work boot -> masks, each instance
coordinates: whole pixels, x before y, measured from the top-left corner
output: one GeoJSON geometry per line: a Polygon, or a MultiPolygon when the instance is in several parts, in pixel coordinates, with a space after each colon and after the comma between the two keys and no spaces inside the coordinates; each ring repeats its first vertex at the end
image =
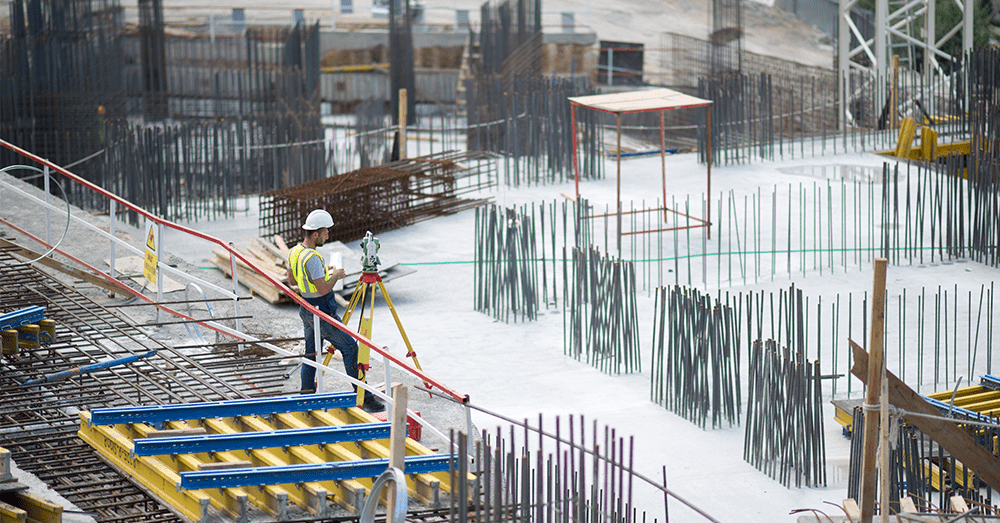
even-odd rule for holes
{"type": "Polygon", "coordinates": [[[368,396],[365,400],[361,408],[368,413],[381,412],[385,410],[385,407],[383,403],[373,396],[368,396]]]}

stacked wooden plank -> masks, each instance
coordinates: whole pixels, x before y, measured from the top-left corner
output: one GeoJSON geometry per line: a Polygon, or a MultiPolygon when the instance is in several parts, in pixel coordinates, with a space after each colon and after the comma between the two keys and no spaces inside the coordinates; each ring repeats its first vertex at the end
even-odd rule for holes
{"type": "MultiPolygon", "coordinates": [[[[273,279],[288,285],[287,276],[287,263],[288,247],[280,237],[274,236],[274,244],[265,239],[259,239],[249,238],[249,244],[236,250],[273,279]]],[[[291,301],[285,292],[262,275],[252,269],[238,257],[236,261],[237,276],[240,283],[250,288],[251,292],[256,294],[271,303],[287,303],[291,301]]],[[[232,277],[232,264],[229,251],[221,249],[214,249],[212,263],[225,272],[227,276],[232,277]]],[[[291,287],[295,290],[293,281],[291,287]]]]}

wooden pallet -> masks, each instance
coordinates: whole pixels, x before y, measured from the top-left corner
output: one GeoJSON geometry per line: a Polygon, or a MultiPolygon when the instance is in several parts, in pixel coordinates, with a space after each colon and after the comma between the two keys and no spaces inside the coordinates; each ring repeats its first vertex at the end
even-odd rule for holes
{"type": "MultiPolygon", "coordinates": [[[[273,304],[290,303],[291,299],[277,286],[255,271],[241,260],[237,259],[237,275],[240,283],[250,288],[251,292],[273,304]]],[[[247,258],[268,275],[276,280],[287,284],[287,276],[285,268],[278,263],[284,263],[282,258],[274,255],[265,247],[266,243],[259,240],[253,240],[254,245],[244,250],[237,249],[243,256],[247,258]]],[[[229,252],[222,249],[214,249],[212,263],[223,271],[228,277],[232,278],[232,264],[229,252]]]]}

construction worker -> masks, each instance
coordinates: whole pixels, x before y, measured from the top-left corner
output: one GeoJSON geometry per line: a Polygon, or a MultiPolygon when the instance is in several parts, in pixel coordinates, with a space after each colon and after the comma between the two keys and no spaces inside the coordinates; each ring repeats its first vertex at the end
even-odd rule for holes
{"type": "MultiPolygon", "coordinates": [[[[307,302],[339,321],[333,288],[336,282],[345,276],[344,268],[337,268],[331,272],[316,247],[324,245],[329,239],[330,228],[335,224],[331,216],[326,210],[318,209],[310,213],[302,226],[304,233],[303,241],[290,250],[288,276],[289,280],[297,283],[301,297],[307,302]]],[[[358,345],[355,339],[325,321],[320,321],[321,338],[341,352],[346,373],[356,379],[359,375],[357,364],[358,345]]],[[[305,341],[305,358],[315,359],[314,315],[301,305],[299,314],[303,324],[305,341]]],[[[316,389],[315,380],[316,368],[303,363],[301,374],[301,392],[311,392],[316,389]]],[[[384,410],[384,405],[367,390],[363,406],[366,411],[375,412],[384,410]]]]}

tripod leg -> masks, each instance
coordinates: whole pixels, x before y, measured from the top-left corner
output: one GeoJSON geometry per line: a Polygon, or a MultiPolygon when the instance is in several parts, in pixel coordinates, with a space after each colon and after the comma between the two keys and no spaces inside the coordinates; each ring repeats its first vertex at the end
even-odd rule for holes
{"type": "Polygon", "coordinates": [[[348,305],[342,318],[342,322],[347,325],[354,311],[359,303],[361,303],[365,296],[369,284],[359,281],[355,290],[352,295],[348,305]]]}
{"type": "MultiPolygon", "coordinates": [[[[375,293],[373,288],[370,297],[370,304],[367,317],[365,314],[364,305],[362,305],[361,316],[359,324],[359,334],[371,340],[375,293]]],[[[358,369],[358,380],[367,383],[367,372],[369,368],[370,354],[370,348],[365,344],[359,342],[358,347],[357,367],[358,369]]],[[[365,395],[365,389],[358,386],[357,393],[357,405],[360,406],[364,403],[365,395]]]]}
{"type": "MultiPolygon", "coordinates": [[[[417,369],[422,370],[415,352],[412,347],[390,298],[382,281],[378,281],[379,287],[386,301],[387,305],[390,310],[407,349],[406,357],[412,358],[413,362],[417,369]]],[[[424,382],[425,387],[429,389],[431,388],[431,384],[424,382]]]]}
{"type": "MultiPolygon", "coordinates": [[[[357,287],[353,293],[348,305],[342,318],[342,323],[347,324],[354,310],[359,302],[364,299],[364,297],[366,290],[367,284],[359,281],[357,287]]],[[[324,360],[324,365],[329,365],[332,358],[333,352],[328,350],[324,360]]]]}

